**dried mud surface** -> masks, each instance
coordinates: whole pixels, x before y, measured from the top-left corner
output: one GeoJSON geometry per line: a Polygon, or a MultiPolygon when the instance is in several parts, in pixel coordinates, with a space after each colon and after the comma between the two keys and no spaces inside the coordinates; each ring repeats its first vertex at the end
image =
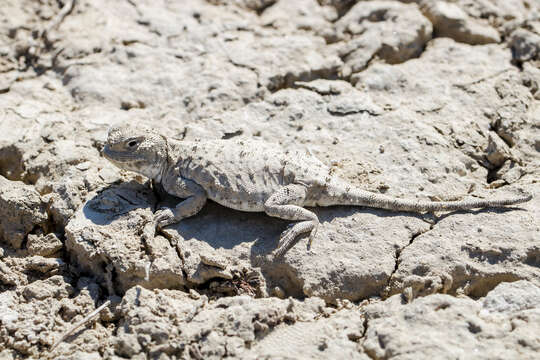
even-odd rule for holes
{"type": "Polygon", "coordinates": [[[534,359],[540,351],[540,4],[537,0],[369,1],[343,0],[91,0],[3,0],[0,13],[0,359],[201,359],[340,358],[363,359],[534,359]],[[148,125],[176,139],[259,138],[283,147],[307,149],[332,168],[332,172],[365,189],[404,198],[454,200],[470,197],[505,197],[525,189],[534,199],[516,208],[420,215],[364,208],[338,207],[315,209],[322,225],[310,250],[302,240],[278,260],[269,256],[287,222],[260,214],[237,212],[210,202],[198,215],[156,233],[152,214],[162,201],[145,178],[115,168],[100,155],[108,127],[120,122],[148,125]],[[62,335],[107,301],[105,309],[57,344],[62,335]]]}

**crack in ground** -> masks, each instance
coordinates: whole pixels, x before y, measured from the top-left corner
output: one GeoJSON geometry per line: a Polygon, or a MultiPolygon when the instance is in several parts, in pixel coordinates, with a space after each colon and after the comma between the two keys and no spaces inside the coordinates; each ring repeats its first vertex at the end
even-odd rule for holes
{"type": "Polygon", "coordinates": [[[467,83],[459,84],[453,84],[450,86],[457,88],[466,92],[467,93],[477,93],[473,91],[475,90],[470,90],[469,87],[489,80],[494,79],[507,72],[512,70],[512,68],[511,67],[496,72],[490,75],[485,76],[476,80],[467,83]]]}
{"type": "Polygon", "coordinates": [[[186,280],[186,284],[185,286],[189,288],[188,279],[188,275],[185,269],[185,259],[182,253],[178,247],[177,245],[177,241],[168,233],[167,232],[160,229],[156,229],[156,235],[160,235],[167,239],[172,248],[174,249],[180,260],[182,264],[182,274],[185,280],[186,280]]]}
{"type": "Polygon", "coordinates": [[[258,69],[255,67],[244,64],[234,61],[224,49],[222,49],[227,58],[228,62],[234,66],[237,67],[241,68],[246,69],[252,72],[256,75],[257,79],[257,83],[260,83],[260,75],[258,69]]]}
{"type": "Polygon", "coordinates": [[[370,351],[365,348],[364,343],[366,339],[367,333],[369,326],[369,322],[368,318],[364,313],[364,320],[363,324],[364,330],[361,337],[362,341],[361,345],[363,352],[371,359],[376,360],[378,359],[376,355],[372,352],[374,351],[370,351]]]}
{"type": "Polygon", "coordinates": [[[386,285],[382,292],[381,297],[385,299],[392,295],[391,290],[391,283],[395,274],[399,267],[401,261],[400,257],[404,250],[413,244],[414,240],[419,236],[426,233],[434,228],[438,221],[436,218],[434,223],[430,222],[424,219],[421,220],[430,224],[430,228],[424,231],[420,231],[413,233],[408,243],[404,246],[400,248],[396,249],[395,258],[395,265],[393,270],[389,277],[386,285]]]}

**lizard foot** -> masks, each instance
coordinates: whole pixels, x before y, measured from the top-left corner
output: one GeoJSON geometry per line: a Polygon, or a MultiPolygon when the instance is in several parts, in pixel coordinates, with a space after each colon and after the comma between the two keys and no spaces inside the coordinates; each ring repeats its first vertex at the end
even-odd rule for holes
{"type": "Polygon", "coordinates": [[[294,246],[298,237],[303,234],[309,232],[308,249],[311,247],[311,243],[317,232],[319,224],[318,220],[311,220],[307,221],[303,221],[295,224],[284,231],[282,233],[280,237],[280,243],[277,248],[273,253],[275,257],[280,257],[293,246],[294,246]]]}
{"type": "Polygon", "coordinates": [[[158,229],[161,229],[166,226],[174,223],[178,221],[175,219],[174,212],[169,208],[161,208],[154,213],[154,221],[158,229]]]}

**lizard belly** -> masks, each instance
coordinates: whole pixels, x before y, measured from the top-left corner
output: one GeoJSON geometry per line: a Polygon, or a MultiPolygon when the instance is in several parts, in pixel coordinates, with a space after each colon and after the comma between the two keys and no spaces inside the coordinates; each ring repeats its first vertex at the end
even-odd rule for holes
{"type": "Polygon", "coordinates": [[[235,177],[235,179],[229,179],[229,181],[219,181],[206,188],[208,198],[222,205],[236,210],[252,212],[260,212],[264,211],[264,205],[266,201],[281,185],[276,181],[257,181],[252,177],[249,182],[244,180],[244,174],[235,177]]]}
{"type": "Polygon", "coordinates": [[[264,212],[264,203],[267,196],[255,196],[251,194],[250,195],[229,193],[225,194],[219,191],[207,191],[208,195],[208,198],[218,203],[223,206],[237,210],[241,211],[250,212],[264,212]]]}

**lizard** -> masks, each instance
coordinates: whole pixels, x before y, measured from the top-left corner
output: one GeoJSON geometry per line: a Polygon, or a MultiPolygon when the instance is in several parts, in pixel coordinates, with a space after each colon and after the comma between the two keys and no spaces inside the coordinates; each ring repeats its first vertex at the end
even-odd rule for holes
{"type": "Polygon", "coordinates": [[[276,256],[281,256],[300,235],[308,234],[308,248],[310,247],[319,227],[319,221],[317,215],[305,207],[344,205],[360,206],[415,213],[462,210],[513,205],[529,201],[533,196],[525,193],[504,199],[478,199],[454,201],[421,201],[398,198],[363,190],[330,173],[330,168],[308,151],[282,149],[279,145],[251,139],[191,141],[171,139],[151,129],[124,125],[110,127],[102,154],[119,168],[141,174],[152,180],[158,190],[182,199],[175,207],[163,207],[155,211],[154,218],[158,230],[198,213],[209,199],[229,208],[250,212],[263,212],[273,217],[294,221],[280,236],[280,244],[274,252],[276,256]]]}

